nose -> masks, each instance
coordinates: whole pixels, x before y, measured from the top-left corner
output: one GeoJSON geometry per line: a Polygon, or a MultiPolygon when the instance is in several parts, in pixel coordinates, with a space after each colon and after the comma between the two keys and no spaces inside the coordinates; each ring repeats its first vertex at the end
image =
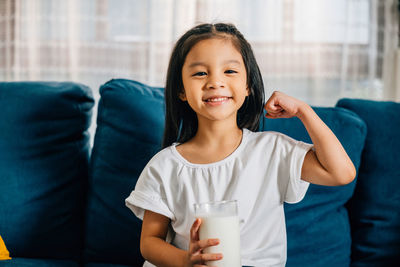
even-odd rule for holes
{"type": "Polygon", "coordinates": [[[212,74],[214,75],[209,75],[206,87],[208,88],[206,89],[214,89],[223,88],[225,87],[225,83],[223,79],[223,78],[216,74],[212,74]]]}

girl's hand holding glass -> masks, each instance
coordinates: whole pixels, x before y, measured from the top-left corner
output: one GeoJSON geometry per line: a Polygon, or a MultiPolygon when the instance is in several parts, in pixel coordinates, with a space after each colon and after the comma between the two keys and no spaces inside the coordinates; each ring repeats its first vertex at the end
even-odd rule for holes
{"type": "Polygon", "coordinates": [[[210,261],[214,261],[221,260],[224,256],[221,254],[203,254],[203,250],[208,247],[215,246],[219,244],[219,239],[211,239],[199,240],[199,230],[201,223],[201,219],[196,219],[191,228],[190,233],[190,242],[185,267],[208,267],[204,262],[210,261]]]}

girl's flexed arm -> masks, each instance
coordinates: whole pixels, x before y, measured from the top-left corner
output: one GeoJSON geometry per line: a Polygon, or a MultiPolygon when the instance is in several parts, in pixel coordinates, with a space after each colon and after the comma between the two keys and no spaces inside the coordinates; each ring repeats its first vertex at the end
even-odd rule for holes
{"type": "Polygon", "coordinates": [[[280,92],[274,92],[268,100],[265,106],[267,113],[266,118],[289,118],[295,116],[301,120],[305,127],[314,145],[315,152],[311,150],[306,154],[302,168],[301,174],[301,178],[306,181],[314,184],[334,186],[335,185],[342,185],[350,183],[355,178],[356,172],[355,167],[337,138],[329,128],[318,116],[309,105],[299,100],[280,92]]]}

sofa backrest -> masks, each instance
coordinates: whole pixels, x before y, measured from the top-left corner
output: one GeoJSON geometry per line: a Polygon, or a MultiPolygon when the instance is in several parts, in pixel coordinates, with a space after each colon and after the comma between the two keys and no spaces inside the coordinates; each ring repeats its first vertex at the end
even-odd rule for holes
{"type": "Polygon", "coordinates": [[[0,234],[4,240],[12,257],[24,257],[80,260],[83,243],[83,226],[90,143],[87,130],[91,121],[91,113],[94,102],[91,91],[87,86],[68,82],[0,82],[0,234]]]}
{"type": "Polygon", "coordinates": [[[139,249],[141,222],[125,205],[125,200],[133,189],[142,170],[149,160],[160,149],[164,122],[163,89],[151,87],[134,81],[120,79],[110,81],[101,87],[100,92],[101,96],[98,109],[97,126],[91,158],[91,170],[86,229],[85,261],[90,262],[97,261],[113,263],[130,264],[136,266],[141,266],[143,262],[139,249]]]}
{"type": "Polygon", "coordinates": [[[366,123],[368,130],[356,189],[353,197],[348,205],[352,230],[352,266],[400,266],[400,138],[400,103],[354,99],[343,99],[338,102],[337,106],[351,110],[359,115],[366,123]]]}

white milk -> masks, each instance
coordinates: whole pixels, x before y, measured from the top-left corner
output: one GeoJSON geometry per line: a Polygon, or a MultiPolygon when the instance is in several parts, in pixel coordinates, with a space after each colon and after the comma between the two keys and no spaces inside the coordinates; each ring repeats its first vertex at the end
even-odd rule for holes
{"type": "Polygon", "coordinates": [[[201,217],[202,222],[200,227],[199,234],[200,240],[212,238],[218,238],[220,241],[219,245],[215,246],[211,246],[204,250],[205,253],[223,253],[223,259],[216,261],[205,262],[208,266],[229,267],[241,267],[240,248],[240,237],[239,220],[238,216],[214,216],[212,217],[201,217]]]}

